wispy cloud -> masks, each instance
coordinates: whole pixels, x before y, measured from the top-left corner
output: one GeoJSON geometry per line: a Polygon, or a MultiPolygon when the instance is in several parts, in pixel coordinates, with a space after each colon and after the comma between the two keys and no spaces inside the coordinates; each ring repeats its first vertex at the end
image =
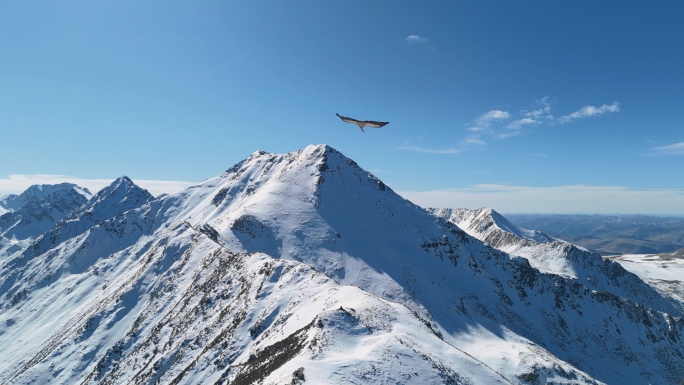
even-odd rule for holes
{"type": "Polygon", "coordinates": [[[563,116],[557,120],[562,124],[564,124],[572,121],[578,119],[601,115],[605,113],[609,113],[616,112],[620,111],[619,103],[615,102],[611,104],[604,104],[599,107],[593,106],[585,106],[578,110],[568,115],[563,116]]]}
{"type": "Polygon", "coordinates": [[[521,134],[524,127],[531,125],[538,125],[544,122],[549,122],[554,119],[551,113],[550,97],[546,96],[535,101],[530,110],[522,110],[519,114],[520,118],[513,121],[505,126],[508,131],[502,132],[497,135],[497,139],[501,139],[521,134]]]}
{"type": "MultiPolygon", "coordinates": [[[[505,126],[506,129],[516,131],[520,131],[524,126],[540,124],[544,122],[551,122],[554,118],[551,112],[551,102],[550,97],[546,96],[535,101],[530,110],[521,110],[519,114],[520,118],[513,121],[505,126]]],[[[508,136],[512,136],[510,133],[508,136]]]]}
{"type": "Polygon", "coordinates": [[[527,117],[525,118],[519,119],[512,122],[504,127],[510,129],[514,130],[518,130],[524,126],[526,125],[535,124],[540,124],[541,122],[532,118],[527,117]]]}
{"type": "Polygon", "coordinates": [[[400,149],[413,152],[425,153],[434,154],[455,154],[461,152],[461,150],[453,148],[443,149],[434,149],[426,148],[419,146],[401,146],[400,149]]]}
{"type": "Polygon", "coordinates": [[[530,127],[537,126],[569,123],[574,120],[591,117],[613,112],[617,112],[621,109],[619,103],[605,104],[598,107],[594,106],[586,106],[572,113],[556,119],[552,112],[552,99],[546,96],[534,101],[529,109],[521,110],[516,114],[501,110],[491,110],[480,116],[472,123],[465,128],[471,133],[462,143],[466,144],[484,144],[487,138],[500,140],[524,134],[530,127]]]}
{"type": "MultiPolygon", "coordinates": [[[[14,174],[4,178],[0,178],[0,196],[4,196],[10,194],[19,194],[32,185],[41,184],[57,184],[67,182],[88,188],[93,194],[112,183],[115,179],[92,179],[78,178],[62,175],[40,174],[28,175],[18,174],[14,174]]],[[[194,182],[154,180],[145,180],[133,179],[136,184],[146,189],[155,196],[166,193],[171,194],[182,190],[197,183],[194,182]]]]}
{"type": "Polygon", "coordinates": [[[416,35],[409,35],[404,39],[407,44],[411,45],[424,44],[428,42],[427,38],[416,35]]]}
{"type": "Polygon", "coordinates": [[[482,145],[486,143],[483,137],[492,135],[497,138],[500,134],[493,128],[501,122],[509,119],[511,115],[508,111],[498,110],[490,110],[477,118],[473,124],[467,127],[467,130],[470,131],[470,135],[462,142],[467,145],[482,145]]]}
{"type": "Polygon", "coordinates": [[[491,110],[476,119],[475,124],[467,128],[470,131],[474,132],[489,131],[492,126],[494,122],[505,120],[510,117],[510,113],[506,111],[498,110],[491,110]]]}
{"type": "MultiPolygon", "coordinates": [[[[450,154],[457,153],[476,146],[482,147],[492,140],[501,140],[525,134],[530,131],[531,127],[540,126],[550,127],[558,123],[562,124],[569,123],[574,120],[620,111],[620,103],[604,104],[598,107],[592,106],[585,106],[574,112],[557,119],[552,112],[552,98],[545,96],[534,101],[528,109],[524,109],[513,113],[502,109],[492,109],[480,115],[464,127],[468,132],[467,136],[459,141],[457,146],[445,150],[428,148],[414,145],[409,141],[400,149],[415,152],[442,154],[450,154]]],[[[653,151],[658,151],[679,154],[680,149],[674,145],[672,149],[668,146],[653,151]]]]}
{"type": "Polygon", "coordinates": [[[521,116],[532,119],[536,121],[547,120],[553,120],[553,116],[551,113],[551,97],[546,96],[534,101],[534,103],[531,110],[522,110],[520,113],[521,116]]]}
{"type": "Polygon", "coordinates": [[[592,213],[655,214],[664,213],[684,216],[684,190],[640,190],[619,186],[591,186],[581,185],[538,187],[491,184],[479,184],[470,187],[444,190],[422,191],[404,191],[399,193],[406,198],[423,207],[470,208],[490,207],[500,212],[517,213],[592,213]]]}
{"type": "Polygon", "coordinates": [[[684,155],[684,142],[682,142],[664,146],[652,147],[651,150],[658,154],[665,155],[684,155]]]}
{"type": "Polygon", "coordinates": [[[463,140],[463,143],[468,144],[483,145],[487,143],[483,140],[475,138],[465,138],[467,139],[463,140]]]}
{"type": "Polygon", "coordinates": [[[496,133],[495,138],[500,140],[520,135],[522,134],[522,130],[516,129],[510,129],[512,130],[504,131],[500,131],[496,133]]]}
{"type": "Polygon", "coordinates": [[[489,122],[499,120],[503,120],[507,119],[511,116],[510,115],[507,111],[496,110],[492,110],[482,115],[478,120],[481,122],[489,122]]]}

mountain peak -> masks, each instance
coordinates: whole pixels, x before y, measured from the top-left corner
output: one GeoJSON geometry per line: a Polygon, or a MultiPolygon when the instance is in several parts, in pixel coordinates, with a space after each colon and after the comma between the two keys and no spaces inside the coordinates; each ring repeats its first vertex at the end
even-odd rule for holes
{"type": "MultiPolygon", "coordinates": [[[[71,183],[63,183],[54,185],[32,185],[20,195],[12,195],[0,200],[0,238],[5,237],[9,239],[28,240],[39,235],[47,230],[60,220],[84,204],[92,195],[88,190],[71,183]]],[[[0,254],[2,254],[2,247],[0,247],[0,254]]]]}
{"type": "Polygon", "coordinates": [[[134,188],[139,188],[129,177],[125,176],[121,176],[117,178],[109,185],[114,189],[125,188],[127,189],[134,188]]]}
{"type": "Polygon", "coordinates": [[[429,208],[428,211],[433,214],[448,220],[462,228],[471,235],[480,238],[480,234],[484,234],[496,230],[502,230],[524,239],[539,242],[553,242],[555,239],[539,231],[526,229],[514,224],[492,208],[483,207],[476,210],[462,208],[454,209],[444,209],[429,208]]]}
{"type": "Polygon", "coordinates": [[[82,209],[72,215],[72,217],[79,216],[86,212],[90,212],[97,217],[96,222],[111,217],[113,213],[121,213],[138,207],[155,198],[147,190],[142,188],[137,185],[127,176],[121,176],[115,180],[108,186],[99,191],[82,209]]]}
{"type": "Polygon", "coordinates": [[[72,190],[89,200],[92,196],[92,194],[87,188],[83,188],[75,184],[63,182],[65,183],[53,184],[37,184],[29,187],[19,195],[13,194],[0,198],[0,212],[13,211],[17,210],[30,202],[41,202],[53,194],[68,194],[72,190]]]}
{"type": "Polygon", "coordinates": [[[116,179],[115,179],[114,183],[122,183],[131,184],[131,185],[135,184],[130,178],[124,175],[119,177],[116,179]]]}
{"type": "Polygon", "coordinates": [[[68,239],[76,236],[86,231],[91,227],[131,210],[135,209],[155,199],[148,191],[138,186],[129,177],[123,176],[113,181],[110,185],[102,189],[80,208],[72,212],[41,237],[36,243],[31,251],[35,255],[42,253],[68,239]]]}
{"type": "Polygon", "coordinates": [[[323,155],[323,154],[334,153],[339,153],[339,151],[330,146],[326,144],[319,144],[315,145],[311,144],[312,145],[309,145],[300,151],[307,152],[323,155]]]}

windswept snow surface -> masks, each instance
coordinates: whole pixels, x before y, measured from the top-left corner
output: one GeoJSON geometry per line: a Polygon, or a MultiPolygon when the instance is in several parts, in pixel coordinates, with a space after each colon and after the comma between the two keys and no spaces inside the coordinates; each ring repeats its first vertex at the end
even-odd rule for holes
{"type": "Polygon", "coordinates": [[[405,306],[378,298],[355,287],[338,285],[331,279],[302,263],[274,259],[263,254],[233,254],[218,245],[207,236],[184,224],[180,224],[156,240],[148,239],[126,252],[115,254],[95,265],[99,271],[76,283],[79,278],[69,275],[70,284],[58,291],[48,286],[35,293],[43,298],[22,311],[37,314],[28,319],[8,314],[14,324],[36,329],[29,340],[21,334],[8,337],[23,341],[7,351],[10,356],[27,358],[8,363],[3,372],[14,374],[3,379],[12,383],[39,381],[75,383],[214,383],[222,379],[231,379],[231,383],[250,383],[262,379],[269,383],[289,383],[298,367],[305,367],[305,377],[311,383],[356,383],[367,382],[416,383],[440,383],[447,379],[468,383],[507,383],[500,375],[464,352],[443,342],[405,306]],[[49,306],[50,314],[41,314],[52,300],[61,306],[49,306]],[[465,374],[452,368],[469,368],[465,374]],[[115,274],[117,281],[106,279],[115,274]]]}
{"type": "Polygon", "coordinates": [[[629,254],[617,256],[607,256],[606,258],[619,263],[626,269],[640,277],[659,291],[664,294],[672,297],[684,304],[684,249],[679,250],[671,253],[653,254],[629,254]]]}
{"type": "MultiPolygon", "coordinates": [[[[684,320],[663,310],[663,303],[641,303],[628,296],[589,288],[578,280],[541,272],[525,260],[489,247],[447,221],[434,216],[394,193],[387,185],[332,148],[318,144],[287,155],[256,152],[221,175],[179,193],[151,200],[95,223],[81,232],[65,233],[67,226],[55,227],[21,253],[16,253],[0,266],[0,350],[0,383],[225,383],[408,384],[419,383],[472,384],[525,383],[610,384],[676,383],[684,377],[684,320]],[[41,244],[50,236],[49,248],[41,244]]],[[[85,213],[68,221],[88,219],[85,213]]]]}

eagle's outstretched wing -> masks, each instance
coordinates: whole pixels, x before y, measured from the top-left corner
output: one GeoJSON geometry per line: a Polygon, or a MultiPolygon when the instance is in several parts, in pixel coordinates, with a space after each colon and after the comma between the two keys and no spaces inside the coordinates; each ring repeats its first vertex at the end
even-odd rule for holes
{"type": "Polygon", "coordinates": [[[371,121],[367,120],[365,121],[364,121],[366,126],[372,127],[375,128],[379,128],[384,126],[388,124],[390,122],[385,122],[371,121]]]}
{"type": "Polygon", "coordinates": [[[355,119],[339,115],[340,114],[336,114],[337,116],[345,122],[353,124],[358,124],[361,122],[355,119]]]}
{"type": "Polygon", "coordinates": [[[364,120],[366,121],[361,121],[351,118],[343,116],[336,114],[340,119],[347,123],[354,124],[358,125],[361,130],[364,131],[364,126],[366,126],[374,128],[379,128],[384,126],[390,122],[383,122],[364,120]]]}

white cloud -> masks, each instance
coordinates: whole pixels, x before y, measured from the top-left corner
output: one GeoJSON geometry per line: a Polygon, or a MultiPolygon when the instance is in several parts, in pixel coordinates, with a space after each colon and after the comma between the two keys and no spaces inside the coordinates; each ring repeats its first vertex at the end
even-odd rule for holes
{"type": "Polygon", "coordinates": [[[549,120],[553,120],[553,115],[551,115],[551,99],[547,96],[545,96],[535,101],[534,105],[533,110],[521,110],[521,116],[522,116],[536,120],[542,119],[549,120]]]}
{"type": "Polygon", "coordinates": [[[410,45],[421,44],[427,43],[428,39],[426,38],[415,35],[409,35],[409,36],[405,38],[405,42],[410,45]]]}
{"type": "MultiPolygon", "coordinates": [[[[0,196],[4,196],[10,194],[19,194],[32,185],[39,184],[55,184],[67,182],[88,188],[93,193],[97,193],[98,191],[112,183],[115,179],[90,179],[78,178],[60,175],[41,174],[29,175],[13,174],[6,178],[0,178],[0,196]]],[[[197,183],[194,182],[152,180],[133,180],[137,185],[148,190],[152,195],[157,196],[164,193],[171,194],[182,190],[197,183]]]]}
{"type": "Polygon", "coordinates": [[[477,118],[475,125],[468,127],[467,129],[472,132],[489,131],[493,123],[499,121],[508,119],[511,115],[507,111],[497,110],[491,110],[477,118]]]}
{"type": "Polygon", "coordinates": [[[553,121],[553,116],[551,113],[550,98],[546,96],[535,101],[532,110],[524,110],[520,111],[521,118],[513,121],[506,125],[505,128],[512,131],[497,133],[496,138],[501,139],[513,136],[519,135],[524,126],[541,124],[544,121],[553,121]]]}
{"type": "Polygon", "coordinates": [[[175,181],[153,180],[132,180],[141,187],[142,187],[148,190],[152,195],[157,196],[164,194],[172,194],[183,190],[189,187],[197,184],[197,182],[175,181]]]}
{"type": "Polygon", "coordinates": [[[503,120],[507,119],[511,116],[510,115],[507,111],[497,110],[492,110],[482,115],[478,120],[480,122],[489,122],[499,120],[503,120]]]}
{"type": "Polygon", "coordinates": [[[506,128],[511,129],[517,130],[521,128],[526,125],[533,124],[540,124],[541,122],[532,118],[526,117],[512,122],[507,125],[506,128]]]}
{"type": "Polygon", "coordinates": [[[430,149],[418,146],[401,146],[400,149],[413,152],[425,153],[436,154],[453,154],[461,152],[461,150],[453,148],[445,149],[430,149]]]}
{"type": "Polygon", "coordinates": [[[651,148],[651,150],[659,154],[666,155],[684,155],[684,142],[679,142],[681,143],[677,143],[669,145],[656,147],[651,148]]]}
{"type": "Polygon", "coordinates": [[[562,117],[558,119],[561,124],[564,124],[576,119],[585,118],[593,116],[600,115],[610,112],[611,113],[620,111],[619,103],[615,102],[611,104],[604,104],[600,107],[592,106],[585,106],[578,110],[568,115],[562,117]]]}
{"type": "Polygon", "coordinates": [[[464,140],[463,143],[468,144],[483,145],[487,143],[483,140],[475,138],[468,138],[464,140]]]}
{"type": "Polygon", "coordinates": [[[495,138],[498,139],[504,139],[520,135],[522,134],[522,131],[518,129],[513,129],[515,130],[500,131],[495,134],[495,138]]]}
{"type": "Polygon", "coordinates": [[[480,184],[468,188],[428,191],[403,191],[399,193],[406,198],[423,207],[470,208],[490,207],[502,213],[614,213],[684,215],[684,190],[639,190],[617,186],[586,186],[582,185],[545,187],[535,187],[489,184],[480,184]]]}
{"type": "Polygon", "coordinates": [[[548,95],[534,101],[529,110],[520,110],[516,115],[502,110],[491,110],[475,119],[474,123],[466,126],[466,130],[470,132],[469,136],[461,142],[467,144],[484,144],[486,139],[504,139],[524,134],[526,127],[541,125],[550,126],[556,123],[565,124],[577,119],[600,115],[607,113],[620,111],[620,105],[616,102],[599,106],[585,106],[574,112],[557,119],[552,113],[552,100],[548,95]],[[506,124],[506,119],[514,119],[506,124]]]}

